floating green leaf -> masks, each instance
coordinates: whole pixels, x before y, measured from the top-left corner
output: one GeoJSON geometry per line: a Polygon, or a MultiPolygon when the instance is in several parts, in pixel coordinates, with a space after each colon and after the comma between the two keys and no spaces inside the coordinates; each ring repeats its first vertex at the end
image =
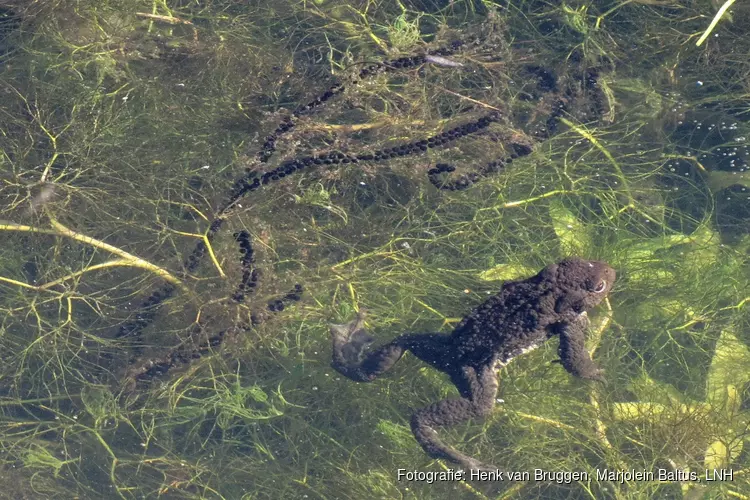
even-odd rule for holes
{"type": "Polygon", "coordinates": [[[591,246],[591,229],[584,224],[558,199],[553,199],[549,205],[549,212],[553,223],[553,227],[563,249],[566,253],[573,254],[585,254],[587,249],[591,246]]]}
{"type": "Polygon", "coordinates": [[[707,398],[710,403],[722,405],[726,409],[728,416],[735,414],[740,408],[741,400],[737,393],[736,387],[741,387],[750,382],[750,373],[746,370],[750,363],[750,349],[740,341],[731,329],[727,328],[723,330],[717,342],[707,377],[707,398]]]}
{"type": "Polygon", "coordinates": [[[528,276],[535,274],[537,271],[527,266],[507,264],[499,264],[478,274],[479,278],[485,281],[506,281],[528,276]]]}

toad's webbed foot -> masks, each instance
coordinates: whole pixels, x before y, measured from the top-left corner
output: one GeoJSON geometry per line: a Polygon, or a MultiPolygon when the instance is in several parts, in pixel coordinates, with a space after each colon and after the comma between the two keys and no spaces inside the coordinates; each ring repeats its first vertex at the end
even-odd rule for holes
{"type": "Polygon", "coordinates": [[[417,357],[439,370],[450,373],[452,354],[450,350],[450,336],[434,333],[412,334],[404,334],[397,337],[390,342],[369,352],[365,352],[374,339],[363,329],[365,312],[361,310],[356,319],[346,324],[331,324],[330,329],[333,347],[332,367],[340,373],[353,380],[363,382],[371,381],[390,369],[408,349],[417,357]]]}
{"type": "Polygon", "coordinates": [[[374,337],[370,336],[363,328],[364,323],[365,311],[361,310],[353,321],[343,324],[331,324],[330,329],[333,345],[333,362],[334,366],[337,370],[341,367],[349,367],[361,364],[363,351],[374,341],[374,337]]]}
{"type": "Polygon", "coordinates": [[[484,464],[475,459],[456,450],[441,441],[435,428],[455,425],[474,417],[484,417],[491,413],[499,385],[495,372],[491,366],[486,366],[476,370],[471,367],[462,368],[460,374],[455,372],[452,376],[463,397],[456,399],[447,399],[430,405],[415,412],[411,420],[411,428],[415,437],[427,454],[434,458],[446,460],[458,464],[465,469],[496,470],[494,466],[484,464]]]}
{"type": "Polygon", "coordinates": [[[398,343],[398,339],[364,356],[365,350],[375,340],[363,327],[364,323],[365,311],[363,310],[358,313],[357,318],[347,324],[331,324],[330,331],[333,346],[332,367],[345,376],[353,380],[363,382],[371,381],[394,365],[403,354],[406,348],[398,343]]]}

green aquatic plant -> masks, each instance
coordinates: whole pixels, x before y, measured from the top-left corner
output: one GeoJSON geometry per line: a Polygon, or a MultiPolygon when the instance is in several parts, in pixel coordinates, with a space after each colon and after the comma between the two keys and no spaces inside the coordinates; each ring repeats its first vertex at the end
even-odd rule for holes
{"type": "Polygon", "coordinates": [[[319,183],[315,186],[305,188],[302,195],[296,194],[295,193],[294,198],[297,203],[312,206],[320,207],[342,219],[343,224],[347,224],[347,212],[331,202],[331,193],[328,192],[323,184],[319,183]]]}
{"type": "MultiPolygon", "coordinates": [[[[742,343],[730,327],[722,331],[716,343],[706,379],[705,400],[695,400],[681,393],[666,383],[655,381],[646,374],[630,383],[630,389],[635,395],[649,401],[622,402],[613,404],[612,415],[616,421],[638,423],[653,427],[661,427],[667,437],[671,426],[689,427],[691,445],[675,447],[666,444],[666,457],[671,463],[690,471],[690,464],[699,464],[711,475],[716,471],[726,471],[736,465],[746,443],[750,441],[750,412],[743,407],[743,392],[750,382],[746,368],[750,362],[750,349],[742,343]]],[[[691,489],[700,487],[699,480],[682,485],[683,494],[687,495],[691,489]]],[[[721,487],[724,491],[737,493],[730,484],[721,487]]],[[[648,446],[659,445],[650,442],[648,446]]],[[[698,474],[703,477],[702,469],[698,474]]]]}
{"type": "Polygon", "coordinates": [[[408,21],[407,14],[404,10],[388,28],[390,46],[394,49],[401,51],[411,51],[421,39],[421,32],[419,28],[419,17],[416,17],[413,21],[408,21]]]}
{"type": "Polygon", "coordinates": [[[94,420],[94,428],[100,428],[117,422],[122,418],[116,399],[109,386],[100,386],[92,385],[90,386],[84,386],[80,395],[82,403],[87,411],[94,420]]]}
{"type": "MultiPolygon", "coordinates": [[[[253,385],[249,386],[243,385],[241,379],[238,375],[236,379],[230,386],[218,380],[215,393],[212,397],[202,400],[200,404],[206,404],[217,412],[217,425],[224,429],[229,427],[234,419],[245,420],[261,420],[282,416],[283,412],[276,408],[273,402],[262,388],[253,385]]],[[[186,401],[192,401],[186,397],[186,401]]]]}
{"type": "MultiPolygon", "coordinates": [[[[18,21],[0,34],[0,82],[3,118],[0,124],[0,317],[0,484],[9,496],[69,497],[274,498],[326,497],[443,498],[461,495],[495,497],[478,484],[398,482],[393,471],[403,467],[435,471],[409,434],[404,417],[413,408],[454,394],[450,382],[409,362],[379,383],[353,388],[329,369],[328,322],[345,322],[363,307],[370,311],[370,329],[384,339],[405,331],[445,331],[504,280],[529,276],[548,263],[573,254],[610,261],[620,276],[611,304],[594,313],[589,347],[606,370],[608,387],[596,390],[572,382],[553,363],[555,346],[534,353],[501,374],[502,406],[482,425],[459,426],[445,437],[470,452],[514,469],[584,470],[669,463],[700,469],[707,453],[744,471],[747,446],[735,454],[745,413],[745,387],[725,379],[710,401],[703,395],[716,341],[733,331],[732,352],[747,345],[747,238],[737,211],[729,241],[719,193],[746,173],[720,162],[726,147],[742,147],[747,107],[747,62],[732,55],[747,52],[744,3],[736,2],[733,23],[720,22],[699,50],[693,44],[715,12],[710,5],[635,1],[612,4],[523,2],[499,7],[497,2],[270,1],[254,2],[75,1],[4,2],[18,21]],[[208,229],[239,180],[315,155],[365,155],[434,137],[494,113],[486,127],[424,152],[367,162],[327,164],[301,170],[234,200],[215,234],[208,229]],[[121,385],[137,347],[149,361],[177,352],[201,355],[127,391],[121,385]],[[119,326],[145,313],[138,305],[166,283],[176,287],[137,342],[115,336],[119,326]],[[679,435],[611,410],[625,403],[680,419],[675,427],[702,437],[688,450],[679,435]],[[239,302],[233,298],[246,270],[233,234],[244,232],[253,249],[259,284],[239,302]],[[418,58],[458,40],[465,41],[449,67],[418,58]],[[698,124],[706,115],[728,117],[737,127],[706,138],[698,124]],[[267,307],[299,282],[306,286],[303,300],[279,313],[267,307]],[[277,134],[292,114],[340,83],[344,88],[277,134]],[[369,66],[403,57],[413,66],[361,74],[369,66]],[[184,265],[199,241],[207,252],[193,269],[184,265]],[[554,132],[544,128],[559,103],[566,105],[554,132]],[[648,371],[652,392],[630,390],[648,371]],[[512,163],[487,165],[518,153],[509,144],[528,146],[512,163]],[[269,133],[275,137],[267,161],[265,143],[269,133]],[[456,170],[428,174],[438,163],[456,170]]],[[[584,482],[564,485],[532,481],[501,485],[501,496],[641,498],[679,494],[674,484],[584,482]]],[[[749,495],[746,473],[730,485],[732,494],[749,495]]]]}
{"type": "Polygon", "coordinates": [[[38,445],[35,447],[28,448],[24,457],[22,458],[24,466],[33,470],[36,469],[40,474],[51,468],[55,477],[58,477],[62,468],[77,460],[73,459],[69,460],[59,460],[46,446],[38,445]]]}
{"type": "Polygon", "coordinates": [[[718,23],[726,14],[731,20],[731,15],[727,14],[728,9],[734,4],[735,0],[727,0],[721,5],[716,14],[709,25],[701,36],[696,42],[696,46],[702,45],[710,35],[718,23]]]}

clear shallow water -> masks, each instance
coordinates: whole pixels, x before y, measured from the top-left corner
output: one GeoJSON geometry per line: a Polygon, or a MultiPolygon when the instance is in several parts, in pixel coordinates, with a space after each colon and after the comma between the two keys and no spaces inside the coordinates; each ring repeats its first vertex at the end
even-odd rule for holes
{"type": "Polygon", "coordinates": [[[2,25],[2,229],[5,240],[0,253],[2,482],[9,498],[167,497],[172,498],[438,498],[449,497],[629,498],[746,495],[748,231],[746,91],[742,11],[716,29],[719,37],[696,49],[690,37],[706,28],[714,10],[638,4],[578,7],[531,4],[496,8],[463,3],[354,4],[301,2],[175,4],[51,2],[29,8],[9,6],[2,25]],[[450,331],[451,325],[506,280],[525,276],[569,254],[607,260],[620,276],[609,302],[592,313],[591,347],[609,382],[602,388],[572,380],[556,363],[556,340],[520,359],[501,372],[500,404],[490,418],[441,432],[462,451],[531,477],[499,482],[407,481],[397,471],[443,471],[416,444],[407,425],[412,410],[456,393],[448,381],[410,357],[374,384],[354,384],[331,370],[328,324],[349,321],[361,307],[369,310],[369,331],[384,340],[404,331],[450,331]],[[696,470],[733,469],[734,481],[699,482],[683,475],[666,481],[619,477],[616,471],[696,470]],[[447,58],[464,66],[446,66],[417,59],[457,40],[465,43],[447,58]],[[256,189],[246,170],[273,173],[256,189]],[[436,164],[453,164],[456,172],[427,177],[436,164]],[[502,116],[485,127],[466,127],[495,111],[502,116]],[[462,179],[475,180],[466,190],[436,189],[462,179]],[[235,234],[246,234],[254,256],[250,263],[235,234]],[[508,163],[516,144],[532,151],[508,163]],[[305,288],[299,301],[289,297],[296,283],[305,288]],[[387,72],[367,67],[390,60],[387,72]],[[243,302],[236,301],[239,283],[245,283],[243,302]],[[550,475],[534,481],[536,468],[550,475]],[[503,168],[485,168],[502,158],[503,168]]]}

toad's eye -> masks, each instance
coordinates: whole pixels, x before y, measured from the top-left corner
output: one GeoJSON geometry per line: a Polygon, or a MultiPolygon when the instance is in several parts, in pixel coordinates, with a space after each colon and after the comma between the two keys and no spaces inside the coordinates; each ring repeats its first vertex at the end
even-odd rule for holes
{"type": "Polygon", "coordinates": [[[607,284],[605,280],[603,280],[599,282],[594,291],[597,293],[600,293],[605,290],[607,284]]]}

